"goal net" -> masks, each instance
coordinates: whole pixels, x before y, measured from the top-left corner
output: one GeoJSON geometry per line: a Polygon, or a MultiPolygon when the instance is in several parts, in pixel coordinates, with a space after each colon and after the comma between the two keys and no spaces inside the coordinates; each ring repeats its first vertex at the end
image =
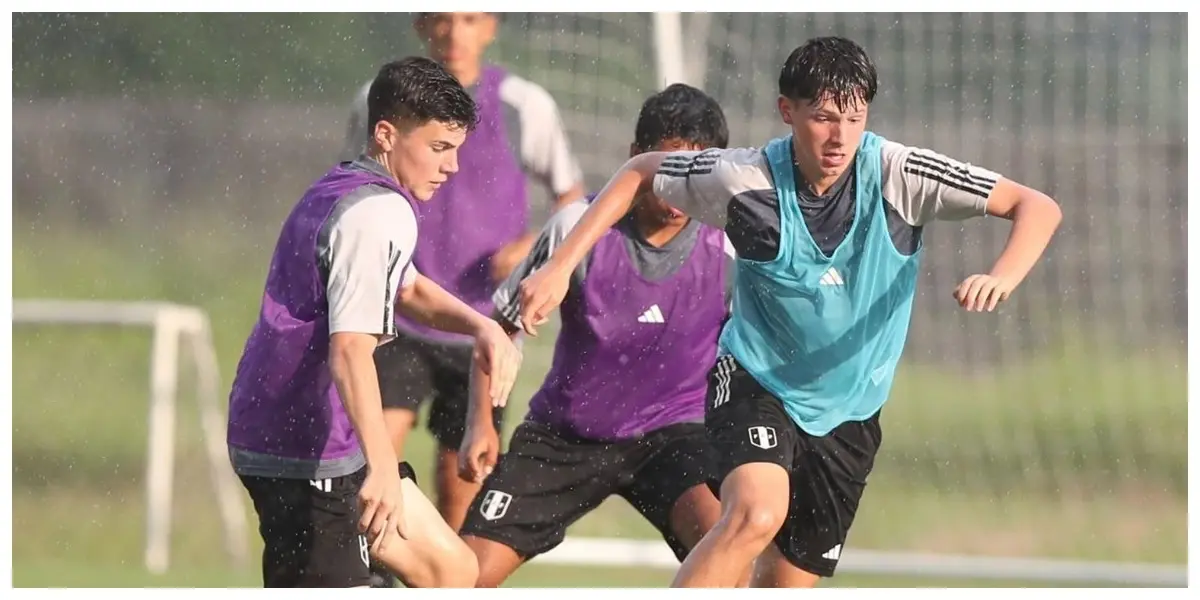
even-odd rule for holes
{"type": "MultiPolygon", "coordinates": [[[[224,533],[226,551],[233,564],[243,565],[248,553],[245,516],[240,488],[229,466],[225,444],[225,424],[222,409],[217,359],[211,338],[207,316],[195,307],[149,302],[113,302],[31,299],[14,301],[12,324],[28,328],[69,327],[74,333],[71,338],[56,340],[80,348],[81,330],[103,326],[148,328],[152,334],[149,360],[141,364],[141,372],[148,375],[142,394],[125,406],[142,404],[148,431],[145,454],[145,532],[144,563],[149,572],[164,573],[170,565],[172,507],[176,483],[177,407],[180,394],[180,368],[184,363],[192,368],[195,381],[195,399],[208,469],[224,533]]],[[[61,359],[71,355],[72,348],[60,348],[53,354],[40,354],[58,358],[52,368],[59,373],[68,370],[86,374],[105,367],[102,345],[86,351],[86,364],[61,359]]],[[[113,396],[81,383],[80,391],[101,402],[121,401],[113,396]]],[[[77,412],[71,421],[82,426],[91,441],[104,435],[92,429],[94,422],[81,419],[77,412]]],[[[117,421],[140,421],[139,414],[114,414],[117,421]]],[[[45,426],[58,430],[72,427],[66,422],[52,423],[52,416],[45,426]]],[[[27,402],[51,403],[50,398],[27,398],[27,402]]],[[[34,370],[50,365],[31,362],[25,365],[34,370]]],[[[86,413],[94,407],[62,407],[86,413]]],[[[125,411],[111,405],[102,411],[125,411]]],[[[30,341],[25,344],[26,351],[38,342],[30,341]]],[[[189,481],[182,484],[194,488],[198,482],[189,481]]]]}

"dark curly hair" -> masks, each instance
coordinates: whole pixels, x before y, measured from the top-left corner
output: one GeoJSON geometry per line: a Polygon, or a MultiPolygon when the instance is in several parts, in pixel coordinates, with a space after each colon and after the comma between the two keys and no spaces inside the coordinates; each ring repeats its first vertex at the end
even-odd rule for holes
{"type": "Polygon", "coordinates": [[[781,70],[779,78],[779,94],[791,100],[803,100],[813,104],[830,99],[840,111],[857,102],[869,104],[874,100],[878,87],[876,67],[861,46],[851,40],[840,37],[820,37],[809,40],[790,54],[781,70]]]}
{"type": "Polygon", "coordinates": [[[634,143],[640,150],[647,151],[667,140],[677,139],[706,148],[724,148],[728,145],[729,133],[725,116],[719,104],[712,98],[697,88],[685,84],[675,83],[646,99],[641,109],[636,126],[634,143]]]}
{"type": "Polygon", "coordinates": [[[372,131],[381,119],[398,126],[419,126],[432,120],[469,131],[478,123],[477,105],[455,77],[435,61],[422,57],[407,57],[384,65],[379,71],[368,92],[368,131],[372,131]]]}

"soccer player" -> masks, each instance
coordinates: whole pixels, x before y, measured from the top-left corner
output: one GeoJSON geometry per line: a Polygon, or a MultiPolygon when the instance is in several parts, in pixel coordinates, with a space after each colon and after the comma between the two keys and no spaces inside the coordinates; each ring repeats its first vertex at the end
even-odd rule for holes
{"type": "MultiPolygon", "coordinates": [[[[462,476],[485,484],[468,513],[461,534],[479,559],[481,587],[497,587],[524,562],[559,545],[568,527],[614,494],[624,497],[656,528],[681,560],[718,519],[721,507],[706,483],[717,465],[703,428],[705,378],[716,359],[716,340],[727,314],[732,251],[722,231],[693,220],[648,197],[611,228],[570,277],[567,305],[550,372],[532,399],[528,415],[513,435],[509,451],[496,464],[499,442],[490,418],[494,405],[487,393],[489,377],[477,368],[467,432],[459,453],[462,476]]],[[[677,83],[644,101],[629,153],[726,147],[729,131],[718,103],[696,88],[677,83]]],[[[545,264],[588,206],[582,199],[558,212],[544,228],[532,252],[496,292],[497,319],[515,336],[520,331],[518,290],[521,280],[545,264]]]]}
{"type": "Polygon", "coordinates": [[[472,586],[477,569],[473,555],[416,487],[409,465],[399,462],[386,432],[373,356],[375,347],[395,336],[397,312],[434,327],[473,337],[475,355],[490,375],[492,397],[509,393],[520,356],[503,329],[417,272],[410,262],[418,233],[413,204],[429,200],[458,168],[456,154],[477,117],[475,104],[460,84],[441,66],[427,58],[410,58],[383,65],[368,92],[372,135],[365,156],[336,166],[312,185],[286,218],[269,268],[259,317],[245,345],[230,395],[228,442],[232,464],[254,503],[264,544],[262,574],[266,587],[340,587],[369,585],[369,555],[374,557],[412,587],[472,586]]]}
{"type": "Polygon", "coordinates": [[[1044,194],[984,169],[929,151],[892,142],[865,130],[869,107],[877,92],[876,68],[860,46],[842,37],[812,39],[791,53],[780,72],[778,110],[792,134],[756,148],[644,154],[633,158],[613,177],[545,267],[523,282],[520,318],[524,328],[533,331],[564,298],[577,265],[644,188],[683,212],[725,229],[738,255],[732,313],[721,334],[718,362],[709,375],[707,432],[721,459],[717,478],[722,518],[689,555],[673,584],[682,587],[729,587],[756,557],[753,586],[805,588],[833,575],[881,440],[879,413],[889,393],[908,330],[916,286],[923,228],[937,221],[990,215],[1013,222],[1007,245],[989,271],[969,276],[953,292],[967,311],[992,311],[1014,291],[1040,257],[1062,217],[1058,205],[1044,194]]]}
{"type": "MultiPolygon", "coordinates": [[[[426,42],[429,56],[440,63],[464,85],[480,107],[480,121],[459,153],[461,172],[438,190],[434,201],[417,208],[423,231],[413,261],[420,272],[481,312],[490,316],[494,308],[491,297],[497,285],[528,253],[538,230],[529,230],[530,203],[527,194],[527,176],[547,187],[556,199],[556,210],[583,195],[581,170],[573,157],[555,101],[542,87],[483,61],[484,52],[496,36],[497,17],[494,13],[464,12],[460,13],[418,13],[414,23],[416,33],[426,42]]],[[[380,348],[376,356],[388,430],[398,455],[403,455],[404,440],[415,424],[420,404],[427,399],[431,402],[427,425],[438,445],[435,487],[439,512],[457,530],[479,486],[457,478],[457,450],[461,444],[469,399],[468,386],[471,361],[470,338],[434,330],[408,319],[402,319],[396,341],[380,348]]],[[[356,153],[367,138],[365,96],[360,95],[351,118],[349,146],[356,153]]],[[[496,429],[502,426],[502,409],[494,412],[496,429]]]]}

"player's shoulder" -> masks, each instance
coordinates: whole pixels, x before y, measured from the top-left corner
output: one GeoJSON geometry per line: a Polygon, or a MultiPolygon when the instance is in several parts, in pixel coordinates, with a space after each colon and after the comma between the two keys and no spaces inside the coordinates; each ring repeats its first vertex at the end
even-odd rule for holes
{"type": "Polygon", "coordinates": [[[564,236],[580,221],[588,209],[593,195],[576,200],[565,205],[560,208],[551,215],[547,222],[547,228],[553,230],[556,234],[564,236]]]}
{"type": "Polygon", "coordinates": [[[935,167],[942,169],[961,164],[959,161],[932,149],[920,146],[909,145],[879,136],[880,140],[880,155],[885,173],[900,172],[907,168],[911,170],[918,167],[935,167]]]}
{"type": "Polygon", "coordinates": [[[713,176],[732,191],[743,191],[773,189],[773,181],[765,155],[760,148],[750,147],[737,147],[724,149],[712,148],[688,155],[682,153],[668,156],[664,161],[660,173],[670,174],[668,171],[686,169],[686,176],[707,175],[713,176]]]}
{"type": "Polygon", "coordinates": [[[386,232],[394,228],[416,229],[416,215],[408,200],[398,192],[378,184],[366,184],[356,189],[342,198],[332,216],[336,219],[334,226],[342,230],[386,232]]]}
{"type": "Polygon", "coordinates": [[[538,84],[506,70],[505,74],[500,84],[498,92],[502,101],[516,109],[520,113],[532,116],[541,116],[541,113],[551,113],[557,111],[557,106],[553,97],[545,88],[538,84]]]}

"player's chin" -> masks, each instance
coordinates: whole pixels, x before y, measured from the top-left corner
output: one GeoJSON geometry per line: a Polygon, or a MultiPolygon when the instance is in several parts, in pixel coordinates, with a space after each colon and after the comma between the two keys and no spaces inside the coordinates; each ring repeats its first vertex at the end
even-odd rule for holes
{"type": "Polygon", "coordinates": [[[422,202],[426,202],[433,198],[440,186],[440,184],[429,184],[424,186],[418,186],[411,190],[415,199],[422,202]]]}

